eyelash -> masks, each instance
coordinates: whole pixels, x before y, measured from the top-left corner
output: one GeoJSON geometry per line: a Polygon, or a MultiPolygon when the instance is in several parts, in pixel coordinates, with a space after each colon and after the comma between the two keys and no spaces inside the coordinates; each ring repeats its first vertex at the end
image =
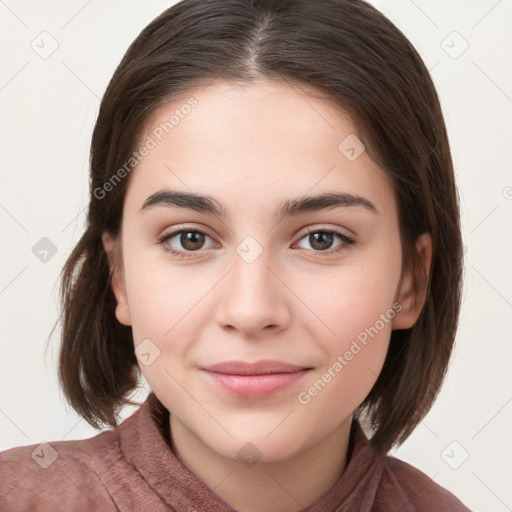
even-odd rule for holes
{"type": "MultiPolygon", "coordinates": [[[[329,251],[307,250],[308,252],[312,252],[316,255],[325,253],[328,254],[337,254],[347,249],[356,243],[355,240],[335,230],[312,228],[302,235],[299,241],[312,233],[325,233],[337,235],[344,243],[334,250],[329,251]]],[[[212,238],[212,237],[202,230],[189,228],[191,229],[181,229],[168,233],[164,234],[158,239],[158,243],[163,246],[166,242],[175,236],[182,233],[191,232],[202,234],[212,238]]],[[[182,258],[190,258],[192,254],[201,251],[176,251],[168,246],[163,248],[168,254],[182,258]]]]}

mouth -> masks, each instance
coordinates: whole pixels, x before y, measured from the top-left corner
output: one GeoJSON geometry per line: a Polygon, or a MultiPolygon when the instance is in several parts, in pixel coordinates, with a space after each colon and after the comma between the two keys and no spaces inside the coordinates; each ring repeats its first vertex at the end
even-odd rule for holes
{"type": "Polygon", "coordinates": [[[215,364],[201,369],[210,382],[223,391],[240,398],[251,399],[261,399],[277,393],[293,385],[303,378],[313,368],[295,365],[279,361],[264,360],[258,362],[228,361],[215,364]]]}

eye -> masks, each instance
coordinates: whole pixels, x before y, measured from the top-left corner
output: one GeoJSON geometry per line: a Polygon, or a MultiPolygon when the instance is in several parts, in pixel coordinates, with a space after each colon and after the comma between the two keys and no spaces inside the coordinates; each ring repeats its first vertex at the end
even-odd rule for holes
{"type": "Polygon", "coordinates": [[[202,231],[195,229],[184,229],[165,234],[159,238],[158,242],[164,246],[164,250],[174,255],[182,257],[187,257],[187,252],[195,252],[205,248],[204,246],[205,238],[212,238],[202,231]],[[174,248],[172,245],[174,242],[174,248]]]}
{"type": "Polygon", "coordinates": [[[301,239],[310,244],[314,252],[324,252],[337,253],[348,248],[349,245],[355,244],[355,240],[335,230],[326,230],[315,228],[313,228],[306,233],[301,239]],[[338,238],[341,242],[334,250],[328,251],[331,247],[335,238],[338,238]]]}
{"type": "MultiPolygon", "coordinates": [[[[163,235],[157,240],[163,247],[165,251],[175,256],[186,258],[191,257],[193,253],[212,247],[215,244],[205,247],[205,240],[212,238],[202,230],[190,229],[180,229],[163,235]]],[[[312,228],[299,240],[304,240],[311,245],[312,249],[304,248],[311,252],[332,254],[340,252],[347,249],[351,245],[356,244],[355,240],[335,230],[312,228]],[[337,237],[341,241],[333,250],[329,250],[337,237]]]]}

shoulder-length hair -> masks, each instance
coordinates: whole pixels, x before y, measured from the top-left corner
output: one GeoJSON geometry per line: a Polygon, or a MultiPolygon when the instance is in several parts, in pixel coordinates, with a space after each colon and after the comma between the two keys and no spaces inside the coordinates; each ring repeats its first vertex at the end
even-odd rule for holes
{"type": "Polygon", "coordinates": [[[398,203],[403,269],[412,269],[417,281],[426,280],[427,298],[417,322],[409,329],[392,331],[387,357],[377,381],[355,413],[374,432],[370,442],[380,454],[403,442],[428,412],[437,397],[447,369],[457,329],[462,287],[462,247],[458,199],[449,145],[439,100],[428,70],[406,36],[378,10],[361,0],[183,0],[160,14],[135,39],[120,62],[104,94],[92,137],[90,153],[90,197],[86,229],[61,271],[62,333],[59,361],[59,381],[69,404],[93,427],[116,426],[118,409],[131,402],[127,395],[137,387],[140,372],[135,355],[131,328],[121,325],[115,318],[116,299],[111,288],[111,268],[100,238],[104,232],[119,236],[124,200],[130,176],[111,182],[131,157],[151,114],[160,106],[182,94],[215,79],[248,83],[260,78],[313,86],[350,116],[371,158],[389,174],[398,203]],[[434,246],[430,274],[424,275],[414,246],[418,235],[429,232],[434,246]]]}

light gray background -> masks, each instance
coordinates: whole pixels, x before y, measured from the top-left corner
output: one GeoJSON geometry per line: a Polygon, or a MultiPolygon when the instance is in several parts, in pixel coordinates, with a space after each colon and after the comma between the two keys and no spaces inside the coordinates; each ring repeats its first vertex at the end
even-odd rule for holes
{"type": "MultiPolygon", "coordinates": [[[[174,2],[170,1],[82,0],[47,2],[0,0],[0,39],[1,178],[0,199],[1,258],[0,273],[1,353],[0,450],[47,441],[87,438],[99,433],[66,407],[57,383],[56,366],[59,330],[55,333],[48,355],[44,360],[45,341],[58,314],[57,281],[60,269],[83,230],[88,192],[88,149],[100,99],[113,72],[129,44],[152,19],[174,2]],[[56,246],[57,253],[42,262],[31,249],[45,236],[56,246]],[[43,55],[58,45],[52,56],[43,55]]],[[[512,206],[512,1],[372,0],[374,4],[402,30],[419,51],[431,72],[440,96],[451,141],[461,201],[466,256],[464,301],[455,352],[445,385],[431,412],[408,440],[392,454],[416,466],[465,502],[473,511],[512,511],[512,435],[512,348],[510,332],[512,313],[512,238],[511,234],[512,206]]],[[[149,388],[143,384],[138,401],[143,401],[149,388]]],[[[122,414],[125,418],[135,409],[127,408],[122,414]]]]}

